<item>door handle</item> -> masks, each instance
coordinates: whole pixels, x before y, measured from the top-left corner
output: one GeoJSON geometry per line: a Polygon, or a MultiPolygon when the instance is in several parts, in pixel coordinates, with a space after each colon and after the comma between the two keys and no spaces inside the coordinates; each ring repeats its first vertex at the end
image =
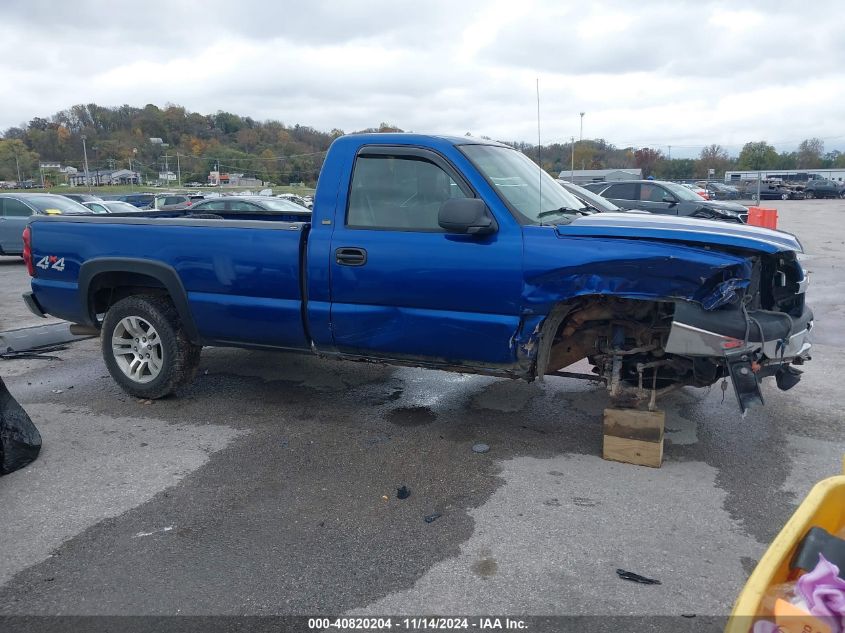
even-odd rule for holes
{"type": "Polygon", "coordinates": [[[354,247],[342,247],[336,249],[335,254],[337,264],[348,266],[362,266],[366,264],[367,260],[367,254],[366,249],[354,247]]]}

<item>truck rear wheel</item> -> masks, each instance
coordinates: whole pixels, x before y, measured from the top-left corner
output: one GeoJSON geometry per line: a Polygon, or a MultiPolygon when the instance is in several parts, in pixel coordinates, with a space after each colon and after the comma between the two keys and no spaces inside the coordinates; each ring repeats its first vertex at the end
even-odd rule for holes
{"type": "Polygon", "coordinates": [[[137,295],[125,298],[114,304],[107,312],[102,324],[102,350],[105,363],[112,377],[130,395],[141,398],[155,399],[168,395],[193,379],[199,364],[201,347],[190,342],[183,329],[177,312],[170,298],[148,295],[137,295]]]}

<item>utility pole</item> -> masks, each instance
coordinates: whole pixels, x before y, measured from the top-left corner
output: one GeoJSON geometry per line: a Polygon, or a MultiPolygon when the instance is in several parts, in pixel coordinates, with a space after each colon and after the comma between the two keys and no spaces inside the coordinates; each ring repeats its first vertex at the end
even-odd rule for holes
{"type": "Polygon", "coordinates": [[[181,188],[182,186],[181,178],[180,157],[178,152],[176,153],[177,163],[177,177],[178,187],[181,188]]]}
{"type": "Polygon", "coordinates": [[[41,184],[41,185],[42,190],[45,186],[43,167],[39,160],[39,168],[41,184]]]}
{"type": "MultiPolygon", "coordinates": [[[[580,112],[580,124],[579,143],[579,147],[583,140],[583,121],[585,113],[584,111],[580,112]]],[[[582,158],[582,169],[583,171],[585,167],[584,163],[585,159],[582,158]]]]}
{"type": "Polygon", "coordinates": [[[671,152],[672,146],[670,145],[668,145],[668,160],[671,161],[671,152]]]}
{"type": "Polygon", "coordinates": [[[571,138],[571,171],[570,182],[574,182],[574,158],[575,140],[573,135],[571,138]]]}
{"type": "Polygon", "coordinates": [[[170,179],[169,178],[169,166],[168,159],[169,157],[167,153],[165,153],[165,178],[168,185],[169,186],[170,179]]]}
{"type": "Polygon", "coordinates": [[[15,152],[15,159],[17,172],[18,182],[17,181],[18,187],[21,187],[21,176],[19,162],[17,152],[15,152]]]}
{"type": "Polygon", "coordinates": [[[89,192],[91,191],[91,187],[89,175],[89,171],[87,154],[86,143],[86,135],[82,135],[81,137],[83,145],[84,161],[85,182],[88,187],[89,192]]]}

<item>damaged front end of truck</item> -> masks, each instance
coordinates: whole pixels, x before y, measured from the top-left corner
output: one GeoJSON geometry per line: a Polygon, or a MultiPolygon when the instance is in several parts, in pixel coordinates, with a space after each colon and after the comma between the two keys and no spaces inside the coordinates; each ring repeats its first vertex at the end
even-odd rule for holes
{"type": "Polygon", "coordinates": [[[605,383],[614,404],[627,407],[646,403],[653,410],[659,396],[684,386],[705,387],[730,378],[742,412],[762,404],[761,379],[773,376],[779,389],[791,389],[801,378],[800,365],[810,359],[813,314],[804,301],[808,278],[799,261],[800,245],[791,235],[746,227],[715,230],[710,236],[699,226],[661,220],[610,220],[606,218],[557,227],[558,248],[565,243],[566,255],[555,255],[548,239],[528,237],[527,257],[538,257],[537,272],[527,271],[524,298],[527,314],[518,342],[523,358],[531,363],[531,375],[541,380],[548,375],[587,378],[605,383]],[[585,358],[593,366],[590,374],[566,369],[585,358]],[[558,265],[539,272],[551,256],[558,265]],[[543,318],[532,318],[546,307],[548,311],[543,318]]]}

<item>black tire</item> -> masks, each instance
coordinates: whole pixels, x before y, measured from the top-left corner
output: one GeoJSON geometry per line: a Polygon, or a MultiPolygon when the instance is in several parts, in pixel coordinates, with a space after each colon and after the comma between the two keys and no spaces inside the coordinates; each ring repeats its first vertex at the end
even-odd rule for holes
{"type": "MultiPolygon", "coordinates": [[[[202,346],[191,344],[183,328],[177,311],[169,298],[150,295],[134,295],[118,301],[108,310],[103,321],[101,332],[103,358],[111,376],[127,393],[138,398],[155,399],[169,395],[179,388],[191,382],[197,372],[202,346]],[[127,362],[127,355],[122,355],[123,361],[119,360],[113,348],[113,339],[124,341],[123,345],[132,345],[132,338],[126,338],[127,332],[124,319],[135,318],[141,327],[150,326],[157,337],[156,349],[160,355],[158,372],[154,377],[152,369],[148,370],[150,375],[143,376],[138,381],[128,375],[121,365],[127,362]]],[[[125,348],[129,356],[134,354],[129,348],[125,348]]]]}
{"type": "Polygon", "coordinates": [[[813,191],[805,191],[805,199],[814,199],[815,197],[815,195],[813,191]]]}
{"type": "Polygon", "coordinates": [[[785,193],[781,194],[781,199],[783,200],[787,200],[789,199],[789,195],[788,193],[785,193]]]}

